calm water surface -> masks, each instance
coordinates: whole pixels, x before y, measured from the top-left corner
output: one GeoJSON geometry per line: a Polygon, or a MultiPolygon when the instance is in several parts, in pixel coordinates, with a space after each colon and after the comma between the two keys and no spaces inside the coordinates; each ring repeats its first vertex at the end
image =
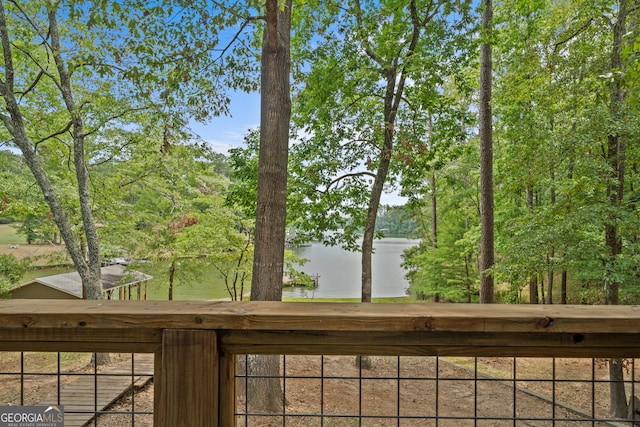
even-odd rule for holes
{"type": "MultiPolygon", "coordinates": [[[[311,246],[295,249],[296,255],[310,260],[300,269],[308,274],[320,274],[319,285],[316,289],[291,288],[285,288],[283,297],[330,298],[359,298],[361,294],[361,252],[349,252],[337,247],[328,247],[314,242],[311,246]]],[[[375,241],[372,262],[372,272],[373,276],[372,291],[373,297],[395,297],[404,296],[409,285],[404,276],[406,272],[401,266],[402,260],[401,255],[405,249],[418,245],[420,241],[403,238],[386,238],[375,241]]]]}
{"type": "MultiPolygon", "coordinates": [[[[314,242],[311,246],[294,249],[297,255],[310,260],[300,269],[306,273],[319,275],[319,286],[314,289],[296,288],[286,287],[282,295],[286,298],[361,298],[361,254],[357,252],[349,252],[337,247],[330,247],[314,242]]],[[[403,238],[385,238],[374,242],[375,253],[372,260],[373,274],[372,297],[395,297],[404,296],[409,285],[404,276],[406,272],[401,266],[403,250],[418,245],[420,241],[403,238]]],[[[211,268],[187,279],[185,283],[177,283],[174,290],[174,300],[208,300],[229,299],[224,283],[217,273],[211,268]]],[[[166,266],[155,266],[141,265],[134,267],[155,277],[149,282],[147,299],[167,300],[168,274],[166,266]]],[[[72,269],[47,269],[32,271],[23,281],[36,277],[40,277],[72,271],[72,269]]],[[[248,285],[245,293],[249,292],[248,285]]]]}

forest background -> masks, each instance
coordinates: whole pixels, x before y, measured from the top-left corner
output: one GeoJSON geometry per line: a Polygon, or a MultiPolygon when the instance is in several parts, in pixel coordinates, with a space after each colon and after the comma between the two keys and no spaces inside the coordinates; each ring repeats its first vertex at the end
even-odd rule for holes
{"type": "MultiPolygon", "coordinates": [[[[480,32],[479,5],[472,2],[410,2],[419,12],[428,11],[411,52],[407,49],[408,37],[416,28],[409,3],[393,2],[348,5],[309,3],[292,8],[291,56],[292,122],[290,137],[287,221],[290,234],[358,250],[358,236],[363,232],[374,175],[381,162],[385,133],[394,138],[385,190],[399,192],[408,199],[404,207],[388,207],[377,223],[378,232],[411,224],[411,232],[423,242],[404,257],[414,296],[451,301],[477,301],[479,289],[480,206],[477,107],[480,41],[490,38],[494,54],[493,93],[496,244],[496,263],[491,273],[499,287],[499,301],[604,303],[610,283],[620,284],[620,303],[637,303],[640,296],[638,262],[638,151],[640,63],[637,3],[621,1],[521,1],[495,4],[493,33],[480,32]],[[392,130],[384,114],[384,92],[402,80],[404,85],[392,130]],[[611,229],[615,227],[619,250],[612,254],[611,229]],[[400,66],[393,80],[385,79],[391,66],[400,66]]],[[[58,2],[56,6],[59,52],[51,39],[52,15],[43,2],[5,2],[3,85],[8,81],[7,52],[13,59],[13,93],[21,112],[32,151],[48,175],[80,248],[88,248],[80,204],[89,202],[99,242],[99,259],[120,256],[167,261],[169,278],[186,258],[213,264],[237,286],[250,279],[259,129],[247,131],[245,147],[230,150],[229,156],[217,153],[189,129],[192,122],[227,113],[230,92],[258,89],[262,22],[258,5],[198,3],[189,6],[168,2],[146,7],[131,3],[58,2]],[[86,168],[89,199],[78,198],[78,168],[86,168]],[[83,117],[83,167],[77,160],[78,116],[83,117]],[[68,82],[60,78],[59,70],[67,69],[68,82]]],[[[59,242],[61,232],[13,134],[3,114],[0,197],[3,220],[17,220],[29,242],[59,242]]],[[[16,281],[4,267],[3,286],[16,281]]]]}

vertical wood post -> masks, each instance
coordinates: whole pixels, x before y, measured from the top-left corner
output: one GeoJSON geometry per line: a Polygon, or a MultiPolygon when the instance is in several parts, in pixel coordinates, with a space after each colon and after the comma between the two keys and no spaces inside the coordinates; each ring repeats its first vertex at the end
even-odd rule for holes
{"type": "Polygon", "coordinates": [[[225,352],[221,354],[219,372],[219,420],[220,426],[235,426],[236,398],[236,381],[237,355],[225,352]]]}
{"type": "Polygon", "coordinates": [[[221,425],[218,421],[219,358],[216,331],[208,330],[164,330],[161,350],[156,354],[154,374],[154,406],[154,427],[163,427],[187,426],[192,427],[217,427],[221,425]]]}

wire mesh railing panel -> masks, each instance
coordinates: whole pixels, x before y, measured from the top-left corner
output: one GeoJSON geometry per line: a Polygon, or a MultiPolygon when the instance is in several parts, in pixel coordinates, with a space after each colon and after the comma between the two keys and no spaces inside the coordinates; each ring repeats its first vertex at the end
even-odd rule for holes
{"type": "Polygon", "coordinates": [[[8,352],[0,352],[0,406],[62,406],[64,410],[64,427],[81,426],[107,426],[124,425],[153,426],[153,396],[140,396],[151,382],[153,374],[153,354],[110,354],[107,362],[105,354],[85,353],[8,352]]]}
{"type": "Polygon", "coordinates": [[[353,356],[280,356],[279,364],[271,372],[258,367],[261,356],[239,356],[236,380],[237,385],[236,420],[238,426],[417,426],[451,427],[466,426],[599,426],[640,426],[640,410],[637,397],[639,376],[633,359],[624,360],[623,378],[620,384],[609,380],[609,360],[598,359],[417,357],[368,357],[371,367],[367,369],[353,356]],[[610,390],[617,385],[624,388],[628,410],[624,416],[610,416],[610,390]]]}

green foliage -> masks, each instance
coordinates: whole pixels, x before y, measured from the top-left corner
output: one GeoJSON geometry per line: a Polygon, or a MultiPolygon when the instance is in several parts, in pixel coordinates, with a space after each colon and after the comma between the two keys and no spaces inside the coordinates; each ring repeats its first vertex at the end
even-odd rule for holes
{"type": "Polygon", "coordinates": [[[313,41],[313,50],[308,46],[297,53],[306,66],[293,75],[300,79],[294,107],[293,121],[297,137],[292,147],[289,167],[293,199],[289,209],[292,225],[306,240],[316,240],[354,250],[358,248],[359,233],[364,229],[367,214],[375,205],[372,196],[375,183],[382,176],[388,191],[394,191],[403,176],[409,194],[415,193],[411,185],[419,179],[414,177],[423,170],[422,159],[432,159],[437,148],[425,131],[429,117],[433,117],[433,142],[437,137],[443,147],[455,144],[463,133],[461,123],[465,111],[455,107],[444,87],[464,89],[462,68],[469,62],[468,50],[474,46],[464,37],[470,21],[469,2],[458,2],[442,7],[418,0],[415,4],[423,24],[412,21],[409,4],[405,3],[358,2],[344,7],[328,7],[316,27],[319,34],[313,41]],[[388,171],[378,168],[388,160],[392,160],[388,171]],[[415,45],[409,44],[417,32],[415,45]],[[389,159],[382,152],[389,148],[389,159]],[[451,76],[448,81],[443,80],[444,75],[451,76]]]}
{"type": "MultiPolygon", "coordinates": [[[[639,178],[636,165],[639,159],[638,140],[638,58],[636,46],[639,32],[637,8],[630,8],[622,44],[622,68],[612,69],[613,34],[611,22],[617,18],[617,3],[607,0],[592,2],[575,0],[566,2],[505,2],[496,5],[495,63],[494,112],[495,120],[494,151],[496,219],[496,264],[493,273],[507,300],[515,302],[533,277],[549,298],[549,277],[557,279],[563,271],[568,273],[573,290],[570,301],[582,303],[605,303],[605,289],[619,285],[620,301],[637,304],[639,275],[636,267],[639,255],[637,196],[639,178]],[[612,255],[610,243],[605,240],[605,230],[616,229],[622,250],[612,255]],[[611,137],[620,137],[618,149],[624,151],[624,159],[609,157],[611,137]],[[620,99],[613,98],[612,91],[619,82],[625,95],[620,99]],[[612,203],[612,190],[624,195],[620,204],[612,203]]],[[[477,274],[475,246],[479,237],[476,225],[480,214],[477,206],[476,171],[463,165],[475,163],[476,149],[469,143],[467,149],[448,156],[410,156],[425,171],[413,177],[411,187],[418,196],[412,203],[430,208],[434,195],[438,201],[437,246],[431,242],[431,210],[425,210],[423,216],[425,244],[407,257],[413,291],[427,295],[451,295],[454,300],[463,277],[460,262],[464,252],[469,258],[468,266],[477,274]],[[465,228],[456,209],[464,209],[465,228]],[[436,178],[437,186],[433,187],[430,177],[436,178]]],[[[552,288],[551,293],[557,303],[558,292],[552,288]]]]}
{"type": "Polygon", "coordinates": [[[418,236],[418,222],[417,217],[420,213],[408,206],[382,206],[378,214],[376,225],[376,229],[382,231],[386,237],[398,236],[413,237],[418,236]]]}
{"type": "Polygon", "coordinates": [[[19,282],[26,271],[28,264],[28,262],[24,260],[18,260],[15,256],[8,254],[0,254],[0,298],[5,298],[8,296],[7,292],[11,287],[19,282]]]}

